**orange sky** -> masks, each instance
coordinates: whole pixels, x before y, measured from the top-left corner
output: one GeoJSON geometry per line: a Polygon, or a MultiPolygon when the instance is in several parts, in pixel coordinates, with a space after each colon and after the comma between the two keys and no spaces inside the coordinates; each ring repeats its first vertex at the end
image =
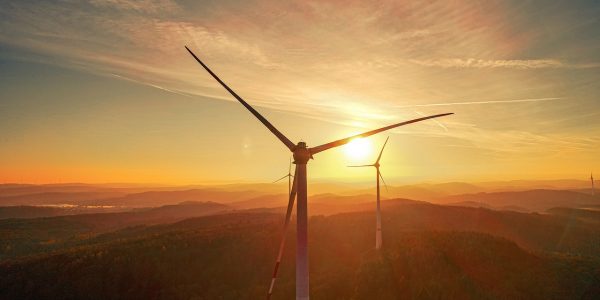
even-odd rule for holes
{"type": "MultiPolygon", "coordinates": [[[[474,181],[516,179],[587,178],[592,169],[600,170],[600,110],[599,5],[577,2],[548,4],[544,1],[488,1],[475,5],[468,1],[401,2],[244,1],[96,0],[81,3],[9,1],[0,4],[0,182],[147,182],[177,184],[230,181],[270,181],[285,174],[289,155],[281,144],[201,69],[182,47],[187,45],[233,88],[293,141],[303,140],[313,146],[362,131],[429,114],[452,112],[456,115],[392,130],[381,170],[390,185],[418,181],[474,181]]],[[[372,171],[347,169],[348,164],[371,163],[387,134],[368,139],[373,152],[358,157],[350,155],[346,147],[317,155],[310,163],[309,178],[346,181],[370,180],[372,171]]]]}

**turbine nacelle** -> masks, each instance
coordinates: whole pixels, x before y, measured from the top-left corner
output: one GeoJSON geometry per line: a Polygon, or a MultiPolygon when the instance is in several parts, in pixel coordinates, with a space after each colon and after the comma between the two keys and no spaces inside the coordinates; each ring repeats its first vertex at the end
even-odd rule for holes
{"type": "Polygon", "coordinates": [[[305,142],[300,142],[293,148],[293,152],[294,164],[307,164],[308,161],[313,158],[311,153],[305,142]]]}

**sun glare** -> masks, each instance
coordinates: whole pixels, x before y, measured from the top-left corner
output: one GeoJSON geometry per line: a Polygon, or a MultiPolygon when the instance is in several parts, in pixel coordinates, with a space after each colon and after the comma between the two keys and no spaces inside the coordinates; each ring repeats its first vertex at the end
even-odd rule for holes
{"type": "Polygon", "coordinates": [[[344,151],[347,156],[352,159],[360,159],[365,158],[371,153],[372,147],[371,142],[367,139],[362,138],[353,139],[353,140],[344,146],[344,151]]]}

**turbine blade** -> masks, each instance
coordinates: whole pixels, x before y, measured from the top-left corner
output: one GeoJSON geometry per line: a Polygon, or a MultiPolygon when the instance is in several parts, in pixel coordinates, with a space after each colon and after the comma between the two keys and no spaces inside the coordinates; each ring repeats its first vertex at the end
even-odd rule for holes
{"type": "Polygon", "coordinates": [[[186,50],[194,57],[197,62],[201,64],[204,69],[218,82],[235,98],[261,122],[265,126],[291,151],[294,149],[295,145],[284,135],[278,130],[266,119],[251,106],[239,96],[230,88],[214,73],[186,46],[185,45],[186,50]]]}
{"type": "Polygon", "coordinates": [[[318,146],[309,149],[311,154],[315,154],[329,149],[343,145],[351,141],[352,139],[360,137],[366,137],[391,129],[401,126],[422,121],[425,120],[445,116],[454,114],[452,113],[444,113],[415,119],[395,124],[384,127],[349,137],[318,146]]]}
{"type": "Polygon", "coordinates": [[[368,164],[370,165],[356,165],[346,166],[349,167],[371,167],[375,165],[371,164],[368,164]]]}
{"type": "MultiPolygon", "coordinates": [[[[287,228],[288,228],[293,210],[294,202],[296,195],[296,180],[293,180],[292,188],[290,192],[288,204],[282,235],[277,258],[272,278],[268,292],[267,299],[271,297],[274,285],[283,253],[286,237],[287,228]]],[[[295,170],[296,175],[297,170],[295,170]]]]}
{"type": "Polygon", "coordinates": [[[386,188],[386,192],[390,191],[388,189],[388,187],[381,173],[381,172],[378,171],[379,176],[384,184],[385,188],[386,188]]]}
{"type": "Polygon", "coordinates": [[[288,177],[288,175],[286,175],[282,177],[281,178],[274,181],[271,183],[276,183],[288,177]]]}
{"type": "Polygon", "coordinates": [[[385,143],[384,144],[376,161],[376,163],[380,163],[379,162],[382,156],[382,154],[387,143],[389,139],[389,135],[386,139],[385,143]]]}

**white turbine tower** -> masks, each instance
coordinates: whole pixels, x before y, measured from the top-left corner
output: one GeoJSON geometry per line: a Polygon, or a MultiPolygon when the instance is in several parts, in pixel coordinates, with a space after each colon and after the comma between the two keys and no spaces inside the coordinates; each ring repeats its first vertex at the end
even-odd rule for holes
{"type": "Polygon", "coordinates": [[[376,186],[377,190],[376,209],[376,250],[380,250],[382,246],[382,231],[381,220],[380,197],[380,184],[379,179],[381,178],[387,189],[387,185],[384,180],[379,169],[380,165],[380,160],[385,147],[390,137],[388,137],[383,145],[381,150],[377,159],[373,164],[366,165],[348,166],[351,167],[376,167],[376,186]]]}
{"type": "MultiPolygon", "coordinates": [[[[454,113],[447,113],[434,115],[411,120],[391,125],[314,147],[308,148],[305,142],[299,142],[297,145],[292,142],[230,88],[213,72],[186,46],[187,50],[202,67],[224,88],[280,140],[293,155],[295,167],[295,175],[290,194],[284,227],[287,228],[296,192],[298,200],[297,207],[297,237],[296,260],[296,300],[309,300],[309,283],[307,231],[308,216],[307,215],[307,163],[316,154],[329,149],[341,146],[356,138],[363,137],[367,137],[378,133],[401,126],[414,123],[425,120],[450,115],[454,113]]],[[[279,263],[277,263],[274,273],[275,278],[279,263]]],[[[282,248],[280,246],[280,258],[282,248]]]]}
{"type": "Polygon", "coordinates": [[[590,176],[592,188],[592,196],[596,195],[595,194],[595,189],[594,182],[593,173],[591,173],[591,178],[590,176]]]}

